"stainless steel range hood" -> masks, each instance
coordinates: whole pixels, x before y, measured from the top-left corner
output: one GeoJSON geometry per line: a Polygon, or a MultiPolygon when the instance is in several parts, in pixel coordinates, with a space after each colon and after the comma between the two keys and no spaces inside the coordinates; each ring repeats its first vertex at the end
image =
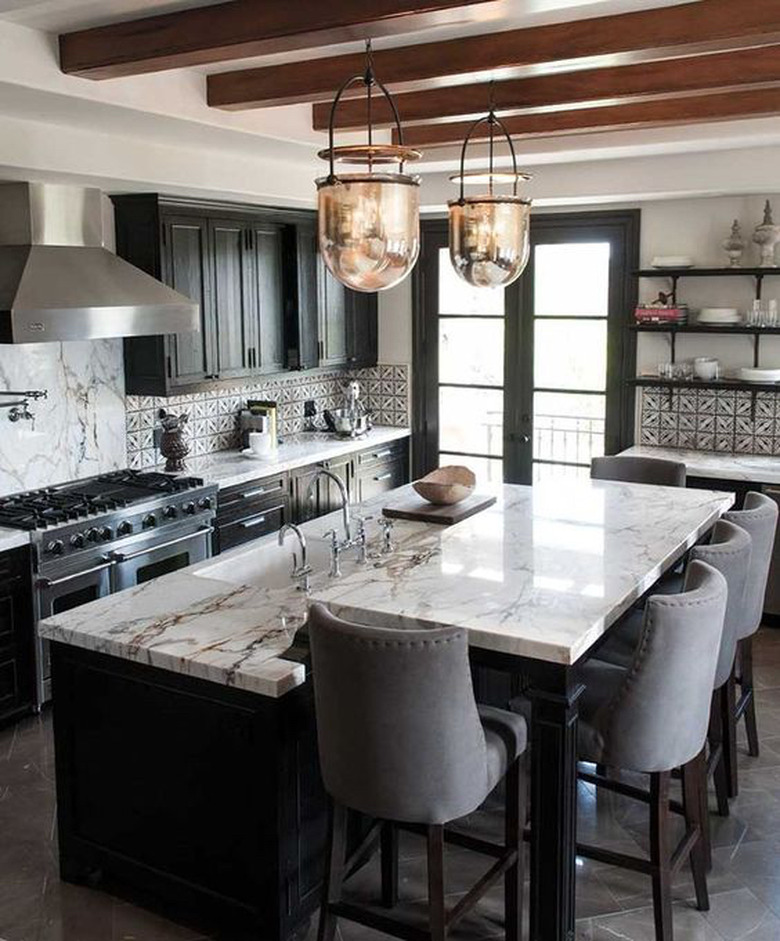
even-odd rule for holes
{"type": "Polygon", "coordinates": [[[0,183],[0,343],[22,343],[149,335],[197,331],[199,327],[199,305],[104,248],[102,195],[100,190],[40,183],[0,183]]]}

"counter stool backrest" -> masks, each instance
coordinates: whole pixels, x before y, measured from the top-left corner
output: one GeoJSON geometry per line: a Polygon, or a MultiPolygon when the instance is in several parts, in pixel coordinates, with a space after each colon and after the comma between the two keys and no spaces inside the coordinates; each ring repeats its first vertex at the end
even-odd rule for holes
{"type": "Polygon", "coordinates": [[[704,562],[693,561],[688,565],[683,592],[675,595],[656,595],[649,598],[645,610],[643,633],[633,663],[619,692],[597,715],[596,722],[604,741],[605,764],[646,773],[672,770],[690,762],[703,749],[709,723],[710,705],[727,601],[727,584],[722,574],[704,562]]]}
{"type": "Polygon", "coordinates": [[[724,624],[714,684],[714,689],[719,689],[730,677],[736,653],[739,632],[744,621],[745,603],[745,592],[750,566],[752,540],[748,533],[741,527],[731,522],[720,519],[713,529],[710,543],[696,546],[691,550],[690,557],[707,563],[720,572],[726,579],[728,594],[724,624]]]}
{"type": "Polygon", "coordinates": [[[375,818],[437,825],[470,813],[484,798],[488,776],[485,739],[473,693],[466,630],[455,628],[423,630],[390,630],[353,624],[333,616],[324,606],[315,604],[310,607],[309,622],[320,762],[326,791],[339,803],[375,818]]]}
{"type": "Polygon", "coordinates": [[[778,515],[778,505],[770,498],[758,492],[751,491],[746,494],[742,510],[726,512],[725,519],[741,527],[750,534],[752,542],[751,559],[745,593],[743,621],[739,631],[738,641],[752,635],[760,626],[763,614],[768,575],[772,558],[778,515]]]}
{"type": "Polygon", "coordinates": [[[684,487],[686,482],[686,464],[678,462],[655,458],[625,456],[595,457],[591,462],[591,479],[605,480],[666,486],[684,487]]]}

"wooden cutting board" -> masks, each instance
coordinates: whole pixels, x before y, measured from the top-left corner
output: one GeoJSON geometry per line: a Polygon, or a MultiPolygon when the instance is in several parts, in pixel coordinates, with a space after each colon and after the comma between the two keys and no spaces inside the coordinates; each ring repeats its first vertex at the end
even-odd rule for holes
{"type": "Polygon", "coordinates": [[[434,505],[416,495],[412,495],[397,503],[384,507],[382,511],[384,516],[406,520],[430,522],[445,525],[452,525],[460,522],[496,503],[496,496],[473,494],[456,505],[442,506],[434,505]]]}

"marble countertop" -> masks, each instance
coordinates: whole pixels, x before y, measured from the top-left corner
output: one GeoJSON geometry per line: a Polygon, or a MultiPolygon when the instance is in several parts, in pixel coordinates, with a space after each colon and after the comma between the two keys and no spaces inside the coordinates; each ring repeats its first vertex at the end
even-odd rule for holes
{"type": "MultiPolygon", "coordinates": [[[[533,487],[503,486],[493,507],[453,527],[397,520],[394,529],[395,552],[387,556],[375,554],[367,565],[344,564],[344,577],[334,582],[320,568],[312,581],[311,600],[322,601],[336,613],[366,623],[405,628],[456,625],[468,628],[472,645],[552,662],[574,663],[734,501],[728,493],[589,481],[554,481],[533,487]]],[[[306,616],[307,597],[287,583],[265,588],[245,574],[262,551],[279,551],[265,538],[209,561],[47,619],[39,625],[44,637],[276,697],[305,681],[303,666],[280,657],[306,616]],[[193,573],[220,567],[225,580],[193,573]]],[[[407,487],[365,503],[360,512],[378,515],[383,505],[409,495],[407,487]]],[[[312,542],[339,519],[336,513],[303,525],[312,542]]],[[[377,519],[369,522],[371,546],[379,546],[377,519]]]]}
{"type": "Polygon", "coordinates": [[[680,461],[686,464],[688,475],[706,478],[774,484],[780,484],[780,457],[766,455],[740,454],[684,449],[677,449],[652,446],[634,446],[620,453],[626,456],[638,456],[680,461]]]}
{"type": "Polygon", "coordinates": [[[0,527],[0,552],[4,552],[30,543],[30,532],[23,530],[7,527],[0,527]]]}
{"type": "MultiPolygon", "coordinates": [[[[360,438],[336,438],[331,433],[317,432],[304,432],[285,436],[275,455],[267,458],[247,458],[237,451],[220,451],[187,460],[185,473],[201,477],[209,484],[216,484],[221,488],[237,485],[340,456],[409,437],[411,433],[408,428],[384,426],[375,426],[368,434],[360,438]]],[[[165,466],[161,464],[155,469],[163,470],[165,466]]]]}

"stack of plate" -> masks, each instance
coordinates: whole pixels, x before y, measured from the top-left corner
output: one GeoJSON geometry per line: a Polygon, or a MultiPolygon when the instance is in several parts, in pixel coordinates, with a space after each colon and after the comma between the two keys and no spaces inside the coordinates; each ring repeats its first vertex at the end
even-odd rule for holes
{"type": "Polygon", "coordinates": [[[706,307],[701,309],[698,315],[697,322],[703,325],[717,326],[728,325],[737,325],[741,323],[741,319],[740,314],[737,308],[722,308],[706,307]]]}
{"type": "Polygon", "coordinates": [[[651,266],[655,268],[690,268],[694,266],[694,262],[691,257],[682,255],[678,256],[669,255],[671,256],[654,256],[651,262],[651,266]]]}
{"type": "Polygon", "coordinates": [[[765,383],[780,382],[780,369],[776,368],[755,368],[743,367],[738,370],[737,377],[742,381],[748,382],[765,383]]]}

